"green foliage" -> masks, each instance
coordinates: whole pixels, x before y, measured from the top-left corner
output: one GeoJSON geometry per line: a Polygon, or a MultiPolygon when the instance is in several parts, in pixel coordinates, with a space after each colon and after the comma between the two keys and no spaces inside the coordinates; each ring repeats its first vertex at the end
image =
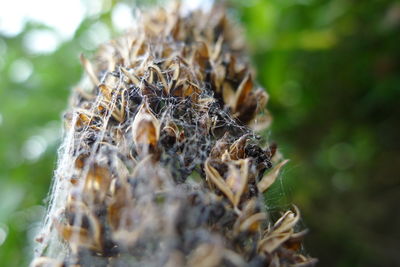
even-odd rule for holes
{"type": "MultiPolygon", "coordinates": [[[[250,1],[230,1],[235,13],[243,23],[260,82],[270,94],[269,108],[274,116],[274,122],[267,138],[277,142],[282,153],[291,160],[278,183],[272,189],[280,199],[273,197],[266,203],[271,207],[295,203],[303,210],[304,225],[312,230],[306,240],[306,250],[313,256],[320,258],[321,266],[392,266],[400,264],[397,254],[400,235],[400,217],[396,201],[400,192],[398,169],[400,162],[399,130],[400,64],[400,5],[392,1],[304,0],[254,0],[250,1]]],[[[97,17],[86,17],[71,41],[64,42],[51,54],[38,55],[26,49],[26,35],[34,29],[45,29],[43,25],[30,23],[21,33],[12,38],[0,36],[0,258],[3,266],[21,266],[27,264],[32,250],[27,241],[33,239],[35,224],[41,217],[43,201],[47,194],[55,164],[61,126],[61,115],[66,106],[70,88],[79,81],[82,71],[78,58],[80,53],[90,54],[91,46],[85,45],[85,40],[90,40],[90,28],[99,21],[111,27],[111,12],[106,12],[97,17]]]]}
{"type": "Polygon", "coordinates": [[[399,43],[400,5],[391,1],[337,1],[260,1],[241,10],[241,16],[246,25],[247,33],[251,42],[260,82],[266,87],[271,97],[269,106],[274,117],[271,139],[276,140],[284,154],[293,160],[282,180],[282,190],[287,191],[288,201],[299,205],[304,214],[305,225],[312,230],[306,241],[306,249],[313,255],[320,258],[321,266],[392,266],[400,264],[398,255],[400,232],[397,227],[400,221],[396,199],[399,195],[398,165],[399,161],[399,108],[400,86],[399,43]],[[263,13],[263,9],[272,10],[263,13]]]}

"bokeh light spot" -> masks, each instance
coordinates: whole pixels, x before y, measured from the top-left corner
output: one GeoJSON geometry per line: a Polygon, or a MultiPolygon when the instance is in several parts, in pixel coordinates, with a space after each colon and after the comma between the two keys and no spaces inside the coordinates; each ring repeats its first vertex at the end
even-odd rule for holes
{"type": "Polygon", "coordinates": [[[34,30],[27,33],[27,34],[24,38],[23,42],[24,46],[27,51],[28,52],[32,54],[48,54],[54,52],[57,48],[61,42],[61,41],[58,37],[53,31],[47,30],[34,30]]]}
{"type": "Polygon", "coordinates": [[[6,225],[0,224],[0,246],[4,243],[7,237],[8,233],[8,229],[6,225]]]}
{"type": "Polygon", "coordinates": [[[329,153],[329,161],[332,166],[337,169],[341,170],[345,170],[351,167],[352,167],[355,162],[355,152],[353,146],[347,143],[337,143],[330,148],[329,153]]]}
{"type": "Polygon", "coordinates": [[[126,30],[133,25],[134,21],[134,19],[132,11],[133,11],[131,7],[130,8],[127,4],[121,3],[117,3],[119,4],[116,4],[112,12],[112,22],[114,26],[117,30],[122,31],[126,30]]]}
{"type": "Polygon", "coordinates": [[[23,157],[29,160],[37,160],[45,151],[47,147],[47,143],[45,139],[43,137],[39,136],[33,136],[27,140],[23,147],[22,154],[23,152],[23,157]]]}
{"type": "Polygon", "coordinates": [[[85,49],[89,50],[93,50],[99,46],[100,44],[104,43],[110,39],[110,31],[106,24],[99,22],[97,22],[90,27],[80,39],[80,45],[85,49]]]}
{"type": "Polygon", "coordinates": [[[33,67],[32,63],[28,60],[24,58],[22,58],[14,61],[11,66],[9,73],[10,80],[17,83],[21,83],[26,81],[31,75],[33,71],[33,67]]]}

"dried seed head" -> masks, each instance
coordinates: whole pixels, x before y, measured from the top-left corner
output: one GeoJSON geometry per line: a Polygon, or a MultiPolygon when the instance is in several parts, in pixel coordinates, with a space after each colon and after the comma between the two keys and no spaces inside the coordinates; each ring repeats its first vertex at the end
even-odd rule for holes
{"type": "Polygon", "coordinates": [[[228,19],[222,6],[216,5],[210,12],[194,11],[185,15],[178,4],[171,8],[150,10],[141,17],[135,29],[118,39],[102,45],[91,62],[81,55],[81,62],[92,84],[91,88],[78,87],[72,97],[70,109],[65,117],[67,128],[51,195],[50,205],[37,248],[34,266],[92,266],[246,266],[258,262],[264,266],[311,266],[316,261],[300,254],[299,248],[305,232],[296,232],[295,227],[300,217],[299,210],[288,211],[274,224],[266,211],[263,195],[276,180],[280,170],[287,161],[280,160],[275,146],[261,147],[259,138],[254,131],[264,130],[272,120],[265,106],[269,97],[264,90],[257,87],[247,62],[241,32],[228,19]]]}

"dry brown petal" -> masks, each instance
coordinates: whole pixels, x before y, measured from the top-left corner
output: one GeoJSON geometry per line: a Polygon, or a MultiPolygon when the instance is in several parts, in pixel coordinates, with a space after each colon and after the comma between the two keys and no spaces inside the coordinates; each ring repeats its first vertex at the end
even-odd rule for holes
{"type": "Polygon", "coordinates": [[[82,64],[91,81],[92,81],[93,85],[97,85],[100,83],[96,75],[92,65],[89,60],[85,58],[83,54],[81,54],[80,57],[81,64],[82,64]]]}
{"type": "Polygon", "coordinates": [[[169,254],[169,257],[167,263],[163,266],[166,267],[184,267],[185,265],[185,256],[181,251],[177,250],[175,250],[169,254]]]}
{"type": "Polygon", "coordinates": [[[233,229],[233,230],[236,236],[237,235],[240,233],[240,227],[242,223],[254,214],[256,210],[257,202],[256,198],[251,198],[253,199],[248,200],[244,203],[241,211],[239,215],[234,224],[233,229]]]}
{"type": "Polygon", "coordinates": [[[128,41],[126,37],[121,38],[116,40],[110,40],[110,44],[113,46],[115,51],[118,56],[118,60],[117,63],[124,66],[129,64],[129,49],[127,45],[128,41]]]}
{"type": "Polygon", "coordinates": [[[112,117],[116,120],[121,123],[124,121],[125,113],[125,107],[126,103],[124,97],[122,97],[121,109],[120,110],[116,108],[116,106],[110,102],[106,101],[100,100],[100,104],[98,108],[101,112],[103,109],[107,110],[111,110],[112,108],[112,114],[111,112],[112,117]]]}
{"type": "Polygon", "coordinates": [[[106,100],[106,101],[110,102],[112,98],[112,89],[108,86],[105,84],[103,83],[99,85],[100,92],[102,93],[106,100]]]}
{"type": "Polygon", "coordinates": [[[213,183],[233,204],[234,201],[234,197],[232,192],[224,180],[219,173],[215,168],[211,166],[210,161],[208,158],[205,163],[205,167],[206,178],[210,188],[213,188],[213,183]]]}
{"type": "Polygon", "coordinates": [[[142,232],[142,230],[140,228],[132,230],[128,230],[122,227],[120,227],[120,228],[112,232],[112,239],[116,242],[124,246],[133,246],[137,241],[139,239],[142,232]]]}
{"type": "MultiPolygon", "coordinates": [[[[202,42],[200,42],[194,54],[194,62],[198,64],[199,67],[201,72],[208,68],[210,63],[209,60],[209,50],[206,43],[202,42]]],[[[201,76],[202,78],[204,74],[201,74],[201,76]]]]}
{"type": "Polygon", "coordinates": [[[292,234],[292,230],[288,232],[280,233],[275,233],[268,235],[260,241],[258,246],[260,251],[263,251],[269,253],[269,254],[273,252],[289,239],[291,234],[292,234]]]}
{"type": "Polygon", "coordinates": [[[240,226],[239,231],[243,232],[244,231],[248,231],[255,232],[259,230],[261,222],[266,220],[267,219],[267,215],[265,213],[261,212],[262,213],[258,213],[254,214],[246,219],[240,226]]]}
{"type": "Polygon", "coordinates": [[[273,254],[272,258],[268,266],[269,267],[282,267],[281,263],[280,265],[280,260],[278,255],[276,254],[277,253],[273,254]]]}
{"type": "Polygon", "coordinates": [[[140,87],[140,82],[139,78],[137,78],[135,74],[130,73],[126,68],[122,67],[121,68],[122,72],[126,75],[133,85],[138,86],[136,87],[140,87]]]}
{"type": "Polygon", "coordinates": [[[237,72],[236,69],[236,64],[237,60],[235,55],[231,54],[228,55],[228,60],[229,64],[227,66],[227,77],[232,78],[234,78],[235,77],[237,72]]]}
{"type": "Polygon", "coordinates": [[[108,192],[111,181],[111,175],[109,172],[108,168],[103,167],[96,165],[90,169],[86,177],[84,187],[84,195],[88,197],[88,201],[101,202],[103,201],[105,197],[108,192]]]}
{"type": "Polygon", "coordinates": [[[149,81],[143,80],[142,81],[139,86],[141,94],[141,95],[145,97],[154,97],[156,96],[157,88],[158,87],[156,87],[148,82],[149,81]]]}
{"type": "Polygon", "coordinates": [[[216,143],[212,149],[211,148],[210,157],[213,159],[221,158],[222,154],[227,150],[228,150],[229,146],[228,140],[230,135],[229,132],[225,132],[225,133],[222,138],[218,139],[216,143]]]}
{"type": "MultiPolygon", "coordinates": [[[[253,86],[253,82],[250,74],[247,74],[241,83],[236,91],[234,99],[231,105],[233,115],[237,118],[242,122],[246,124],[252,119],[253,119],[256,113],[258,105],[258,101],[257,96],[252,90],[253,86]]],[[[226,101],[231,102],[229,94],[229,87],[225,87],[225,97],[226,101]]]]}
{"type": "Polygon", "coordinates": [[[101,251],[101,245],[99,237],[93,236],[90,231],[84,228],[59,223],[55,223],[55,226],[61,236],[64,240],[68,241],[72,249],[76,251],[80,246],[85,247],[97,251],[101,251]]]}
{"type": "MultiPolygon", "coordinates": [[[[108,206],[107,216],[108,222],[111,227],[113,230],[117,230],[120,226],[122,222],[121,218],[122,218],[123,214],[126,213],[127,209],[131,204],[130,200],[127,204],[127,200],[129,196],[129,195],[127,191],[127,188],[123,187],[116,189],[114,185],[114,189],[112,189],[113,193],[113,195],[110,203],[108,206]]],[[[132,224],[132,222],[125,219],[124,224],[128,226],[129,228],[132,224]]],[[[123,216],[127,218],[129,217],[127,216],[123,216]]]]}
{"type": "Polygon", "coordinates": [[[223,254],[223,250],[220,246],[213,244],[201,244],[193,251],[189,257],[188,262],[188,266],[197,267],[213,267],[220,266],[220,263],[222,259],[223,254]]]}
{"type": "Polygon", "coordinates": [[[258,132],[260,132],[266,129],[270,126],[272,121],[272,117],[268,111],[266,110],[265,109],[264,114],[257,115],[249,124],[249,127],[255,131],[258,132]]]}
{"type": "Polygon", "coordinates": [[[229,150],[225,150],[225,151],[221,156],[221,161],[225,163],[229,163],[233,161],[232,160],[231,156],[228,151],[229,150]]]}
{"type": "Polygon", "coordinates": [[[127,100],[125,98],[125,93],[127,90],[125,89],[121,91],[121,99],[120,108],[119,110],[115,109],[114,112],[116,112],[114,116],[116,115],[119,117],[119,121],[117,117],[117,120],[122,123],[125,119],[125,109],[127,104],[127,100]]]}
{"type": "Polygon", "coordinates": [[[104,109],[107,110],[111,110],[112,108],[112,116],[118,121],[122,123],[124,121],[125,117],[125,107],[126,105],[125,94],[126,88],[121,91],[120,90],[116,93],[121,94],[120,106],[119,110],[117,107],[114,102],[117,99],[113,99],[113,90],[110,86],[103,83],[99,85],[99,87],[100,91],[104,97],[104,98],[100,100],[100,106],[99,104],[98,109],[101,113],[104,109]]]}
{"type": "MultiPolygon", "coordinates": [[[[107,74],[107,76],[106,74],[102,80],[102,84],[103,84],[108,87],[109,93],[110,91],[110,96],[112,95],[113,91],[118,91],[115,89],[118,89],[120,82],[120,77],[115,76],[117,75],[107,74]]],[[[110,98],[111,100],[111,97],[110,98]]]]}
{"type": "Polygon", "coordinates": [[[169,87],[166,81],[164,76],[161,71],[159,67],[153,64],[151,64],[149,67],[149,69],[153,70],[151,72],[150,80],[149,78],[149,83],[153,83],[153,74],[156,74],[158,78],[161,82],[163,86],[163,91],[168,95],[169,87]]]}
{"type": "Polygon", "coordinates": [[[198,101],[201,90],[197,85],[189,81],[186,81],[186,85],[183,90],[183,97],[190,97],[192,102],[196,104],[198,103],[198,101]]]}
{"type": "Polygon", "coordinates": [[[219,94],[223,93],[223,86],[225,78],[226,73],[226,69],[224,65],[220,64],[214,64],[213,67],[211,75],[212,84],[214,85],[215,91],[219,94]]]}
{"type": "Polygon", "coordinates": [[[225,105],[229,106],[229,107],[233,108],[235,104],[235,92],[232,86],[229,82],[225,81],[222,85],[222,94],[225,105]]]}
{"type": "Polygon", "coordinates": [[[229,149],[229,153],[231,157],[233,160],[244,159],[245,157],[245,146],[247,142],[248,136],[249,135],[244,135],[241,137],[232,144],[229,149]]]}
{"type": "Polygon", "coordinates": [[[293,204],[295,211],[296,212],[288,211],[273,225],[272,231],[277,232],[285,232],[291,230],[296,225],[300,218],[300,213],[299,209],[295,206],[293,204]]]}
{"type": "Polygon", "coordinates": [[[248,96],[246,100],[244,105],[238,107],[237,111],[234,115],[238,120],[245,124],[247,124],[253,119],[256,114],[257,104],[257,99],[253,92],[251,91],[248,96]]]}
{"type": "MultiPolygon", "coordinates": [[[[180,31],[181,33],[181,21],[180,17],[177,17],[177,18],[173,20],[171,29],[169,34],[171,37],[172,35],[175,40],[181,40],[180,31]]],[[[177,3],[180,1],[174,1],[177,3]]]]}
{"type": "Polygon", "coordinates": [[[257,183],[257,187],[260,193],[261,192],[262,193],[266,191],[275,181],[279,174],[280,170],[289,160],[284,160],[271,169],[268,173],[264,175],[262,179],[257,183]]]}
{"type": "Polygon", "coordinates": [[[274,251],[286,242],[293,236],[294,240],[298,238],[302,237],[303,233],[294,234],[294,227],[299,220],[300,216],[298,208],[294,205],[295,212],[291,211],[287,211],[274,225],[271,229],[266,230],[264,234],[264,238],[259,242],[258,247],[260,251],[264,251],[268,253],[272,253],[274,251]]]}
{"type": "Polygon", "coordinates": [[[258,103],[257,108],[257,112],[264,110],[269,98],[269,96],[265,90],[263,89],[258,89],[255,93],[255,95],[257,99],[258,103]]]}
{"type": "MultiPolygon", "coordinates": [[[[65,212],[70,214],[74,214],[73,225],[74,229],[82,228],[83,230],[87,230],[87,233],[90,234],[90,237],[97,247],[97,251],[100,247],[100,242],[102,233],[101,232],[101,226],[99,221],[97,217],[93,213],[89,206],[80,200],[76,200],[80,197],[74,197],[70,194],[68,198],[66,207],[65,212]],[[84,217],[86,223],[83,223],[84,217]]],[[[56,228],[63,225],[62,223],[55,222],[56,228]]],[[[76,237],[72,236],[71,238],[73,239],[76,237]]],[[[71,226],[69,225],[65,225],[63,226],[71,226]]]]}
{"type": "Polygon", "coordinates": [[[58,260],[47,257],[38,257],[33,260],[29,266],[32,267],[60,267],[64,266],[62,262],[58,261],[58,260]]]}
{"type": "Polygon", "coordinates": [[[144,54],[146,50],[147,46],[146,45],[145,38],[144,34],[141,34],[135,43],[134,43],[135,45],[131,47],[130,54],[130,60],[131,64],[132,64],[137,61],[138,56],[140,56],[144,54]]]}
{"type": "Polygon", "coordinates": [[[146,99],[144,101],[136,115],[132,125],[132,129],[133,139],[135,145],[137,149],[138,154],[145,155],[149,153],[151,148],[156,148],[159,138],[159,122],[152,112],[151,112],[146,99]]]}
{"type": "Polygon", "coordinates": [[[167,94],[169,94],[171,90],[175,87],[180,76],[181,72],[180,62],[179,59],[175,61],[175,62],[171,64],[169,68],[172,70],[172,77],[170,82],[169,83],[167,90],[167,94]]]}
{"type": "Polygon", "coordinates": [[[288,249],[295,251],[299,250],[301,246],[303,240],[305,236],[308,232],[308,230],[303,230],[303,231],[296,233],[292,234],[290,238],[284,243],[284,246],[288,249]]]}
{"type": "Polygon", "coordinates": [[[209,158],[206,160],[205,165],[206,178],[210,188],[213,188],[212,184],[214,184],[231,202],[234,207],[236,207],[239,205],[241,197],[247,186],[249,166],[249,162],[248,159],[244,160],[240,160],[235,162],[239,167],[236,166],[232,163],[230,163],[227,178],[228,179],[224,180],[219,173],[215,168],[211,166],[209,158]]]}
{"type": "Polygon", "coordinates": [[[221,34],[218,38],[217,42],[215,43],[214,50],[212,54],[211,59],[212,61],[216,61],[217,59],[220,55],[222,48],[222,46],[224,39],[222,35],[221,34]]]}
{"type": "Polygon", "coordinates": [[[302,255],[298,255],[296,260],[301,262],[296,263],[291,265],[291,267],[311,267],[315,266],[318,262],[318,260],[313,258],[307,258],[302,255]]]}
{"type": "Polygon", "coordinates": [[[89,125],[91,121],[92,115],[90,118],[87,114],[83,113],[79,113],[78,118],[76,124],[76,126],[80,127],[83,126],[89,126],[89,125]]]}
{"type": "Polygon", "coordinates": [[[250,160],[246,159],[245,160],[241,160],[237,161],[238,165],[240,166],[239,168],[233,165],[234,164],[229,165],[228,175],[227,176],[226,183],[233,195],[232,204],[236,207],[239,205],[241,197],[245,190],[247,186],[249,173],[249,161],[250,160]]]}

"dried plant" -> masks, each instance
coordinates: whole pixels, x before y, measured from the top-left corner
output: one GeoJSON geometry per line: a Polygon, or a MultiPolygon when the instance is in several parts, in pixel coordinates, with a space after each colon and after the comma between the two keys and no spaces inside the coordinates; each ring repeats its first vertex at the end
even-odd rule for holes
{"type": "Polygon", "coordinates": [[[274,224],[266,213],[263,195],[275,181],[281,168],[287,162],[278,158],[275,145],[261,147],[262,139],[255,133],[268,127],[271,119],[265,107],[268,97],[264,90],[256,86],[244,54],[243,33],[227,19],[223,7],[215,6],[210,12],[196,11],[182,15],[177,4],[174,8],[156,10],[144,14],[134,29],[119,39],[101,46],[92,63],[82,55],[81,61],[92,84],[90,88],[76,88],[71,99],[70,108],[65,116],[65,135],[55,176],[47,215],[41,232],[37,239],[38,244],[32,266],[310,266],[316,261],[301,254],[301,242],[305,232],[294,231],[300,215],[296,207],[288,211],[274,224]]]}

